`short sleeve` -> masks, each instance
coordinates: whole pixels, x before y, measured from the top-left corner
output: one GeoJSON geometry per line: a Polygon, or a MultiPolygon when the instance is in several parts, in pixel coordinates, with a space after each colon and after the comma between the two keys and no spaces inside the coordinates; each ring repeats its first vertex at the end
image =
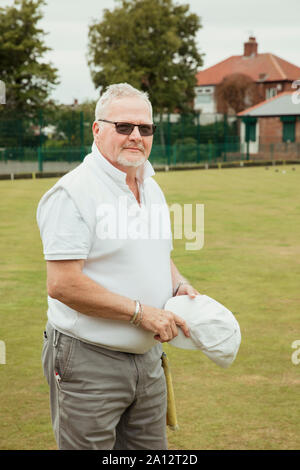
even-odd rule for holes
{"type": "Polygon", "coordinates": [[[86,223],[81,216],[72,199],[63,188],[59,188],[47,198],[41,201],[38,208],[37,219],[43,245],[43,252],[46,260],[86,259],[90,250],[91,238],[89,229],[86,223]]]}

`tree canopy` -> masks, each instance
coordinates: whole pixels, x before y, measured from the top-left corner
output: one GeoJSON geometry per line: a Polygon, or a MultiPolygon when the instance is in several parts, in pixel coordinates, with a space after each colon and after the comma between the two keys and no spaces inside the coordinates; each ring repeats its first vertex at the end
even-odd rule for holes
{"type": "Polygon", "coordinates": [[[44,0],[15,0],[13,5],[2,8],[0,8],[0,34],[1,38],[0,51],[0,79],[5,83],[6,89],[6,104],[1,109],[6,113],[13,113],[16,109],[20,113],[20,117],[31,115],[39,108],[41,108],[47,99],[53,87],[58,83],[57,70],[50,64],[43,61],[43,55],[50,49],[45,45],[44,38],[45,34],[43,30],[38,28],[37,24],[42,17],[41,6],[45,4],[44,0]]]}
{"type": "Polygon", "coordinates": [[[219,112],[224,113],[229,113],[233,111],[237,113],[260,102],[263,98],[260,94],[257,85],[250,76],[239,73],[233,73],[233,74],[226,76],[220,84],[216,88],[216,96],[219,112]]]}
{"type": "Polygon", "coordinates": [[[202,55],[198,52],[196,42],[196,33],[201,27],[200,18],[195,14],[189,12],[189,5],[181,5],[175,4],[170,0],[118,0],[119,5],[112,11],[106,9],[100,22],[95,21],[89,27],[89,37],[88,60],[93,81],[96,87],[105,87],[112,83],[127,82],[143,91],[147,91],[156,113],[171,112],[177,110],[185,111],[190,108],[193,102],[197,68],[202,65],[202,55]]]}

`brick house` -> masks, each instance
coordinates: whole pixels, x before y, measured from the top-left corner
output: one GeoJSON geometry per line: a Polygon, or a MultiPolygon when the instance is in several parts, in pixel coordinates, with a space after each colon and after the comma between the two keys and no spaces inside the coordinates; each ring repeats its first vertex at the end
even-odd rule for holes
{"type": "Polygon", "coordinates": [[[234,73],[240,73],[251,77],[255,82],[260,95],[268,99],[282,92],[289,91],[292,89],[292,83],[296,80],[300,79],[300,68],[271,53],[258,53],[258,44],[254,37],[249,37],[248,41],[244,43],[244,51],[243,55],[234,55],[204,70],[198,72],[196,76],[197,78],[196,97],[194,103],[194,109],[203,113],[218,113],[218,104],[215,99],[215,88],[225,77],[234,73]]]}
{"type": "Polygon", "coordinates": [[[300,108],[299,91],[286,91],[276,96],[264,101],[241,112],[237,115],[240,119],[240,136],[242,151],[246,153],[246,146],[251,159],[296,159],[300,159],[300,108]]]}

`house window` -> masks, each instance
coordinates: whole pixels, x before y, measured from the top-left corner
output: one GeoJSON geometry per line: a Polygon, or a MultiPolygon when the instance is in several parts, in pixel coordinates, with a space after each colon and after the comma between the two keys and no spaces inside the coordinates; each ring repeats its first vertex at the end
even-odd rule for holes
{"type": "Polygon", "coordinates": [[[270,88],[266,89],[266,99],[272,98],[273,97],[277,95],[277,89],[276,87],[274,88],[270,88]]]}
{"type": "Polygon", "coordinates": [[[283,129],[282,138],[283,142],[295,142],[295,127],[296,117],[294,116],[283,116],[282,115],[281,120],[283,124],[283,129]]]}
{"type": "Polygon", "coordinates": [[[196,98],[196,104],[198,104],[211,103],[212,101],[212,96],[210,95],[198,95],[196,98]]]}

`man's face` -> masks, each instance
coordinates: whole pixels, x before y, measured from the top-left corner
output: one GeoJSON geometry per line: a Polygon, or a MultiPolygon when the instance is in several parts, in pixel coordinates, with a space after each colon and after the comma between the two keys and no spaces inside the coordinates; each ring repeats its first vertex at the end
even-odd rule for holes
{"type": "MultiPolygon", "coordinates": [[[[130,135],[118,134],[114,124],[102,122],[95,122],[93,128],[94,140],[102,155],[110,161],[113,165],[122,169],[125,167],[134,167],[138,166],[148,159],[150,154],[153,140],[153,136],[141,136],[136,126],[130,135]],[[101,123],[101,128],[98,127],[101,123]]],[[[103,118],[115,122],[125,122],[137,124],[152,124],[151,113],[148,105],[143,99],[136,97],[130,97],[113,100],[109,106],[107,112],[103,118]]]]}

